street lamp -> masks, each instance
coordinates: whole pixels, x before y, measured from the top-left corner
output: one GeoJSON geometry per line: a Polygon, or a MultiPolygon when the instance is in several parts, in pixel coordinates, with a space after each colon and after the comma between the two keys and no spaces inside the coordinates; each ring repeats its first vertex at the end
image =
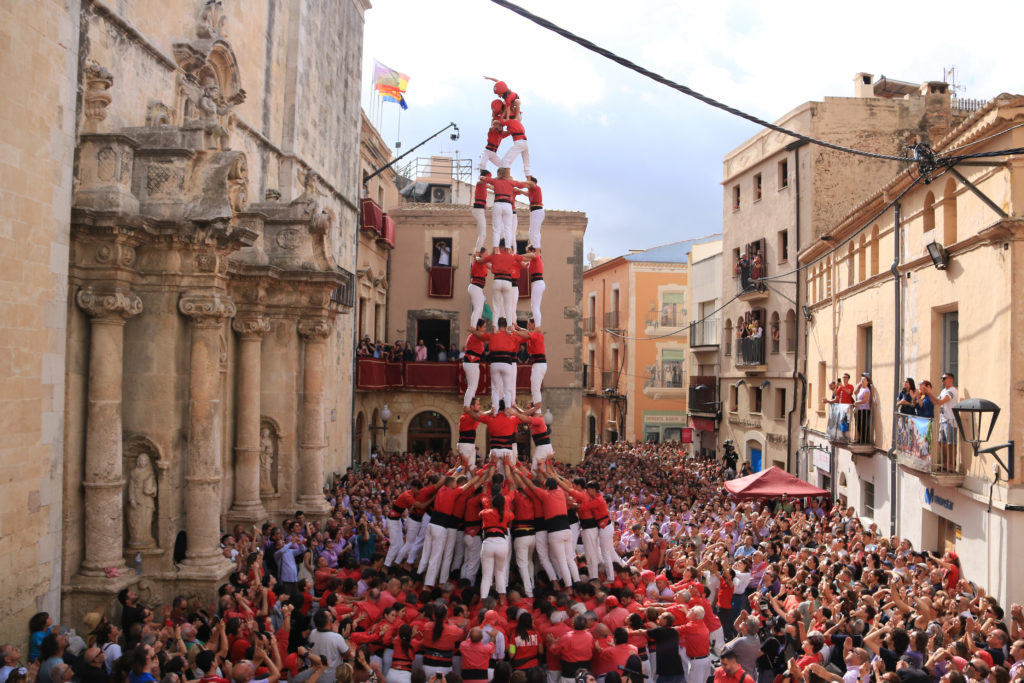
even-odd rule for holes
{"type": "Polygon", "coordinates": [[[383,439],[384,443],[382,449],[386,455],[386,439],[388,422],[391,418],[392,414],[387,403],[385,403],[380,414],[383,426],[383,439]]]}
{"type": "MultiPolygon", "coordinates": [[[[992,454],[997,463],[1006,471],[1009,480],[1014,479],[1015,465],[1015,443],[1012,439],[1007,443],[989,447],[979,450],[979,445],[986,442],[990,439],[1001,408],[992,401],[979,398],[971,398],[959,402],[952,408],[962,440],[971,444],[976,457],[981,454],[992,454]],[[1008,461],[1004,462],[997,452],[1005,448],[1008,450],[1008,461]]],[[[994,468],[997,481],[998,479],[998,468],[994,468]]]]}

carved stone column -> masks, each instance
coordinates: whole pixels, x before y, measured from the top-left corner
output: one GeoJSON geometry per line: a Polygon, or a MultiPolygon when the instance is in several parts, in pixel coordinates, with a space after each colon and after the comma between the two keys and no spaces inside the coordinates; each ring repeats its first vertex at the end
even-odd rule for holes
{"type": "Polygon", "coordinates": [[[191,348],[189,370],[189,411],[186,492],[186,511],[187,553],[183,564],[219,572],[227,561],[222,555],[219,547],[221,488],[222,479],[219,374],[220,340],[224,319],[235,316],[236,308],[230,298],[218,293],[188,293],[179,300],[179,312],[191,318],[191,348]]]}
{"type": "Polygon", "coordinates": [[[332,330],[332,320],[325,318],[302,319],[298,326],[299,333],[305,341],[305,352],[303,374],[303,398],[301,420],[301,435],[299,461],[301,470],[298,504],[309,514],[322,514],[329,511],[329,505],[324,498],[322,490],[324,479],[324,467],[326,448],[326,440],[324,420],[324,396],[323,381],[326,358],[326,341],[332,330]]]}
{"type": "Polygon", "coordinates": [[[233,521],[250,522],[262,522],[268,517],[260,499],[261,483],[260,479],[261,351],[261,339],[271,328],[268,318],[258,314],[233,319],[232,326],[239,339],[239,354],[237,366],[238,380],[238,391],[236,407],[234,498],[229,515],[233,521]]]}
{"type": "Polygon", "coordinates": [[[86,437],[84,477],[84,519],[85,523],[84,554],[81,569],[83,575],[103,576],[106,567],[124,567],[124,539],[122,419],[123,329],[127,319],[142,312],[142,302],[138,296],[121,290],[98,292],[90,288],[80,290],[76,296],[77,305],[90,317],[90,350],[88,379],[86,437]]]}

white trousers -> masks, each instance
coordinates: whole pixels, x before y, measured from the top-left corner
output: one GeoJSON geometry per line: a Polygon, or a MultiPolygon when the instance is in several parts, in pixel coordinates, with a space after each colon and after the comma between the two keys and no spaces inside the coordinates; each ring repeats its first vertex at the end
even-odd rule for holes
{"type": "Polygon", "coordinates": [[[500,167],[505,168],[510,168],[513,161],[521,155],[523,163],[524,175],[530,176],[530,161],[527,141],[526,139],[514,141],[511,147],[505,155],[501,158],[500,167]]]}
{"type": "Polygon", "coordinates": [[[411,672],[409,671],[394,669],[393,668],[388,670],[386,677],[386,683],[411,683],[411,672]]]}
{"type": "Polygon", "coordinates": [[[501,168],[501,159],[495,151],[484,149],[478,164],[478,170],[486,170],[488,162],[492,163],[497,168],[501,168]]]}
{"type": "Polygon", "coordinates": [[[479,253],[480,249],[484,246],[486,237],[486,209],[475,207],[471,209],[471,213],[477,225],[477,237],[473,252],[474,256],[479,253]]]}
{"type": "Polygon", "coordinates": [[[442,584],[448,581],[451,573],[452,567],[456,552],[456,546],[462,544],[456,542],[459,537],[458,528],[446,528],[444,535],[444,546],[440,568],[439,581],[442,584]]]}
{"type": "Polygon", "coordinates": [[[402,519],[393,519],[387,518],[387,527],[389,542],[389,549],[385,559],[385,566],[391,567],[401,554],[404,546],[402,523],[402,519]]]}
{"type": "Polygon", "coordinates": [[[514,464],[515,460],[512,449],[504,448],[492,448],[490,452],[490,461],[497,463],[497,471],[503,476],[505,476],[505,469],[506,463],[510,464],[514,464]]]}
{"type": "Polygon", "coordinates": [[[467,289],[471,304],[471,313],[470,322],[471,326],[475,327],[477,323],[481,318],[486,300],[486,296],[483,288],[474,284],[470,284],[467,289]]]}
{"type": "Polygon", "coordinates": [[[598,544],[600,556],[603,562],[607,580],[611,580],[614,575],[614,564],[620,560],[614,548],[614,524],[610,522],[605,527],[598,530],[598,544]]]}
{"type": "Polygon", "coordinates": [[[420,574],[425,574],[430,556],[433,551],[433,544],[434,538],[429,532],[431,528],[429,521],[429,515],[425,514],[423,520],[420,531],[418,542],[422,551],[416,572],[420,574]]]}
{"type": "Polygon", "coordinates": [[[687,682],[698,683],[705,683],[712,673],[712,662],[709,655],[699,659],[690,659],[687,677],[687,682]]]}
{"type": "MultiPolygon", "coordinates": [[[[429,524],[427,532],[427,542],[425,546],[424,558],[420,566],[426,565],[424,582],[425,586],[436,586],[441,570],[445,552],[446,538],[446,528],[437,524],[429,524]],[[429,556],[427,556],[426,548],[429,544],[429,556]]],[[[451,559],[449,555],[449,567],[451,559]]]]}
{"type": "MultiPolygon", "coordinates": [[[[466,380],[467,388],[464,394],[464,406],[468,408],[470,406],[479,386],[480,368],[480,363],[474,362],[464,362],[462,365],[466,380]]],[[[480,289],[475,287],[473,289],[480,289]]]]}
{"type": "Polygon", "coordinates": [[[541,306],[544,293],[546,288],[545,281],[541,279],[531,283],[530,291],[531,307],[531,312],[536,326],[539,327],[542,325],[542,315],[541,306]]]}
{"type": "Polygon", "coordinates": [[[523,583],[525,592],[527,597],[533,597],[533,583],[534,571],[533,554],[536,547],[536,538],[535,534],[529,534],[513,539],[516,561],[523,583]]]}
{"type": "Polygon", "coordinates": [[[550,553],[550,546],[548,538],[548,532],[545,530],[538,530],[535,535],[536,537],[536,550],[538,562],[544,570],[549,581],[553,581],[558,580],[558,575],[552,563],[550,553]]]}
{"type": "Polygon", "coordinates": [[[535,447],[533,453],[531,465],[531,471],[535,472],[541,463],[553,456],[554,453],[552,444],[543,444],[535,447]]]}
{"type": "Polygon", "coordinates": [[[472,474],[476,469],[476,446],[472,443],[457,443],[457,449],[458,453],[468,471],[472,474]]]}
{"type": "Polygon", "coordinates": [[[507,576],[506,569],[508,558],[508,543],[504,537],[492,537],[483,540],[480,553],[482,573],[480,596],[487,596],[493,584],[500,596],[507,592],[507,576]]]}
{"type": "MultiPolygon", "coordinates": [[[[570,523],[570,529],[571,539],[570,548],[572,552],[571,558],[575,560],[575,558],[580,538],[580,532],[581,528],[579,522],[570,523]]],[[[575,561],[573,561],[572,564],[573,568],[577,567],[575,561]]],[[[575,580],[579,580],[578,574],[574,575],[575,580]]]]}
{"type": "MultiPolygon", "coordinates": [[[[509,321],[505,313],[505,306],[511,295],[512,283],[507,280],[503,280],[495,278],[492,283],[492,306],[495,317],[493,323],[497,324],[499,318],[504,318],[509,321]]],[[[515,310],[514,308],[510,311],[514,317],[515,310]]]]}
{"type": "MultiPolygon", "coordinates": [[[[574,565],[574,555],[571,549],[571,532],[567,529],[555,531],[547,531],[550,560],[553,566],[564,586],[571,586],[574,581],[573,575],[570,565],[574,565]]],[[[578,575],[575,580],[578,580],[578,575]]]]}
{"type": "Polygon", "coordinates": [[[726,643],[724,636],[724,631],[722,627],[721,627],[710,633],[710,641],[712,650],[715,654],[719,654],[724,650],[726,643]]]}
{"type": "Polygon", "coordinates": [[[510,283],[510,287],[505,291],[504,310],[506,319],[510,326],[517,322],[517,307],[519,295],[519,289],[517,283],[510,283]]]}
{"type": "Polygon", "coordinates": [[[541,363],[534,363],[531,368],[531,398],[534,403],[540,403],[542,399],[541,391],[544,378],[548,367],[546,362],[541,363]]]}
{"type": "Polygon", "coordinates": [[[417,550],[415,547],[416,543],[422,523],[423,522],[414,520],[410,518],[406,520],[406,530],[404,546],[395,559],[395,563],[407,562],[411,564],[417,550]]]}
{"type": "Polygon", "coordinates": [[[506,407],[511,406],[513,400],[515,396],[516,378],[516,364],[504,363],[492,363],[490,367],[491,374],[492,402],[493,406],[498,406],[498,402],[503,399],[506,403],[506,407]]]}
{"type": "Polygon", "coordinates": [[[601,562],[601,558],[598,541],[598,529],[594,527],[592,528],[583,528],[581,531],[589,577],[592,579],[598,577],[598,573],[601,562]]]}
{"type": "Polygon", "coordinates": [[[471,535],[467,534],[463,536],[464,544],[464,559],[460,573],[460,577],[471,581],[475,579],[476,573],[480,567],[481,553],[482,537],[478,535],[471,535]]]}
{"type": "MultiPolygon", "coordinates": [[[[494,248],[498,248],[500,239],[504,236],[504,232],[506,223],[511,227],[513,224],[514,216],[513,205],[509,202],[501,202],[495,201],[492,206],[492,239],[494,248]]],[[[515,248],[514,240],[511,245],[506,241],[506,247],[515,248]]]]}
{"type": "Polygon", "coordinates": [[[465,545],[464,534],[456,528],[453,541],[454,549],[452,564],[452,571],[461,571],[465,557],[465,545]]]}
{"type": "Polygon", "coordinates": [[[545,216],[545,210],[543,208],[530,211],[529,234],[529,242],[535,249],[541,249],[541,229],[545,216]]]}
{"type": "Polygon", "coordinates": [[[514,205],[511,214],[511,220],[506,222],[503,226],[502,231],[502,236],[505,240],[506,246],[511,249],[517,249],[516,240],[518,229],[518,214],[514,205]]]}

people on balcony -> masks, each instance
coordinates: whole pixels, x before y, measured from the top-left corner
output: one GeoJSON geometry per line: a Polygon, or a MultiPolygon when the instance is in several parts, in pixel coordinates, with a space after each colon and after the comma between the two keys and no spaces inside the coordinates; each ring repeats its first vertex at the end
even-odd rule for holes
{"type": "Polygon", "coordinates": [[[934,410],[933,389],[932,384],[928,379],[924,379],[919,382],[919,388],[915,397],[915,415],[921,417],[934,418],[934,410]]]}
{"type": "Polygon", "coordinates": [[[916,385],[913,379],[908,377],[905,381],[900,393],[898,394],[896,403],[898,412],[902,414],[912,415],[916,415],[916,408],[917,390],[916,385]]]}
{"type": "Polygon", "coordinates": [[[957,428],[953,411],[953,407],[958,401],[958,394],[953,373],[947,371],[941,377],[943,389],[934,403],[940,407],[939,440],[942,453],[942,466],[949,471],[957,470],[956,460],[957,428]]]}
{"type": "Polygon", "coordinates": [[[872,386],[869,372],[863,372],[856,390],[855,407],[855,418],[857,443],[868,444],[872,443],[871,430],[871,414],[872,386]]]}

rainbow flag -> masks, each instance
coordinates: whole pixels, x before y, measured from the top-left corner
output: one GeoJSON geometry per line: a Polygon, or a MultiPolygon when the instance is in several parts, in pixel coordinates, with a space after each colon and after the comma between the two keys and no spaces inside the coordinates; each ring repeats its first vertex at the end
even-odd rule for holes
{"type": "Polygon", "coordinates": [[[404,94],[408,85],[409,76],[399,72],[384,65],[379,62],[375,61],[374,74],[373,80],[375,89],[386,95],[391,95],[392,91],[396,91],[400,94],[404,94]]]}

